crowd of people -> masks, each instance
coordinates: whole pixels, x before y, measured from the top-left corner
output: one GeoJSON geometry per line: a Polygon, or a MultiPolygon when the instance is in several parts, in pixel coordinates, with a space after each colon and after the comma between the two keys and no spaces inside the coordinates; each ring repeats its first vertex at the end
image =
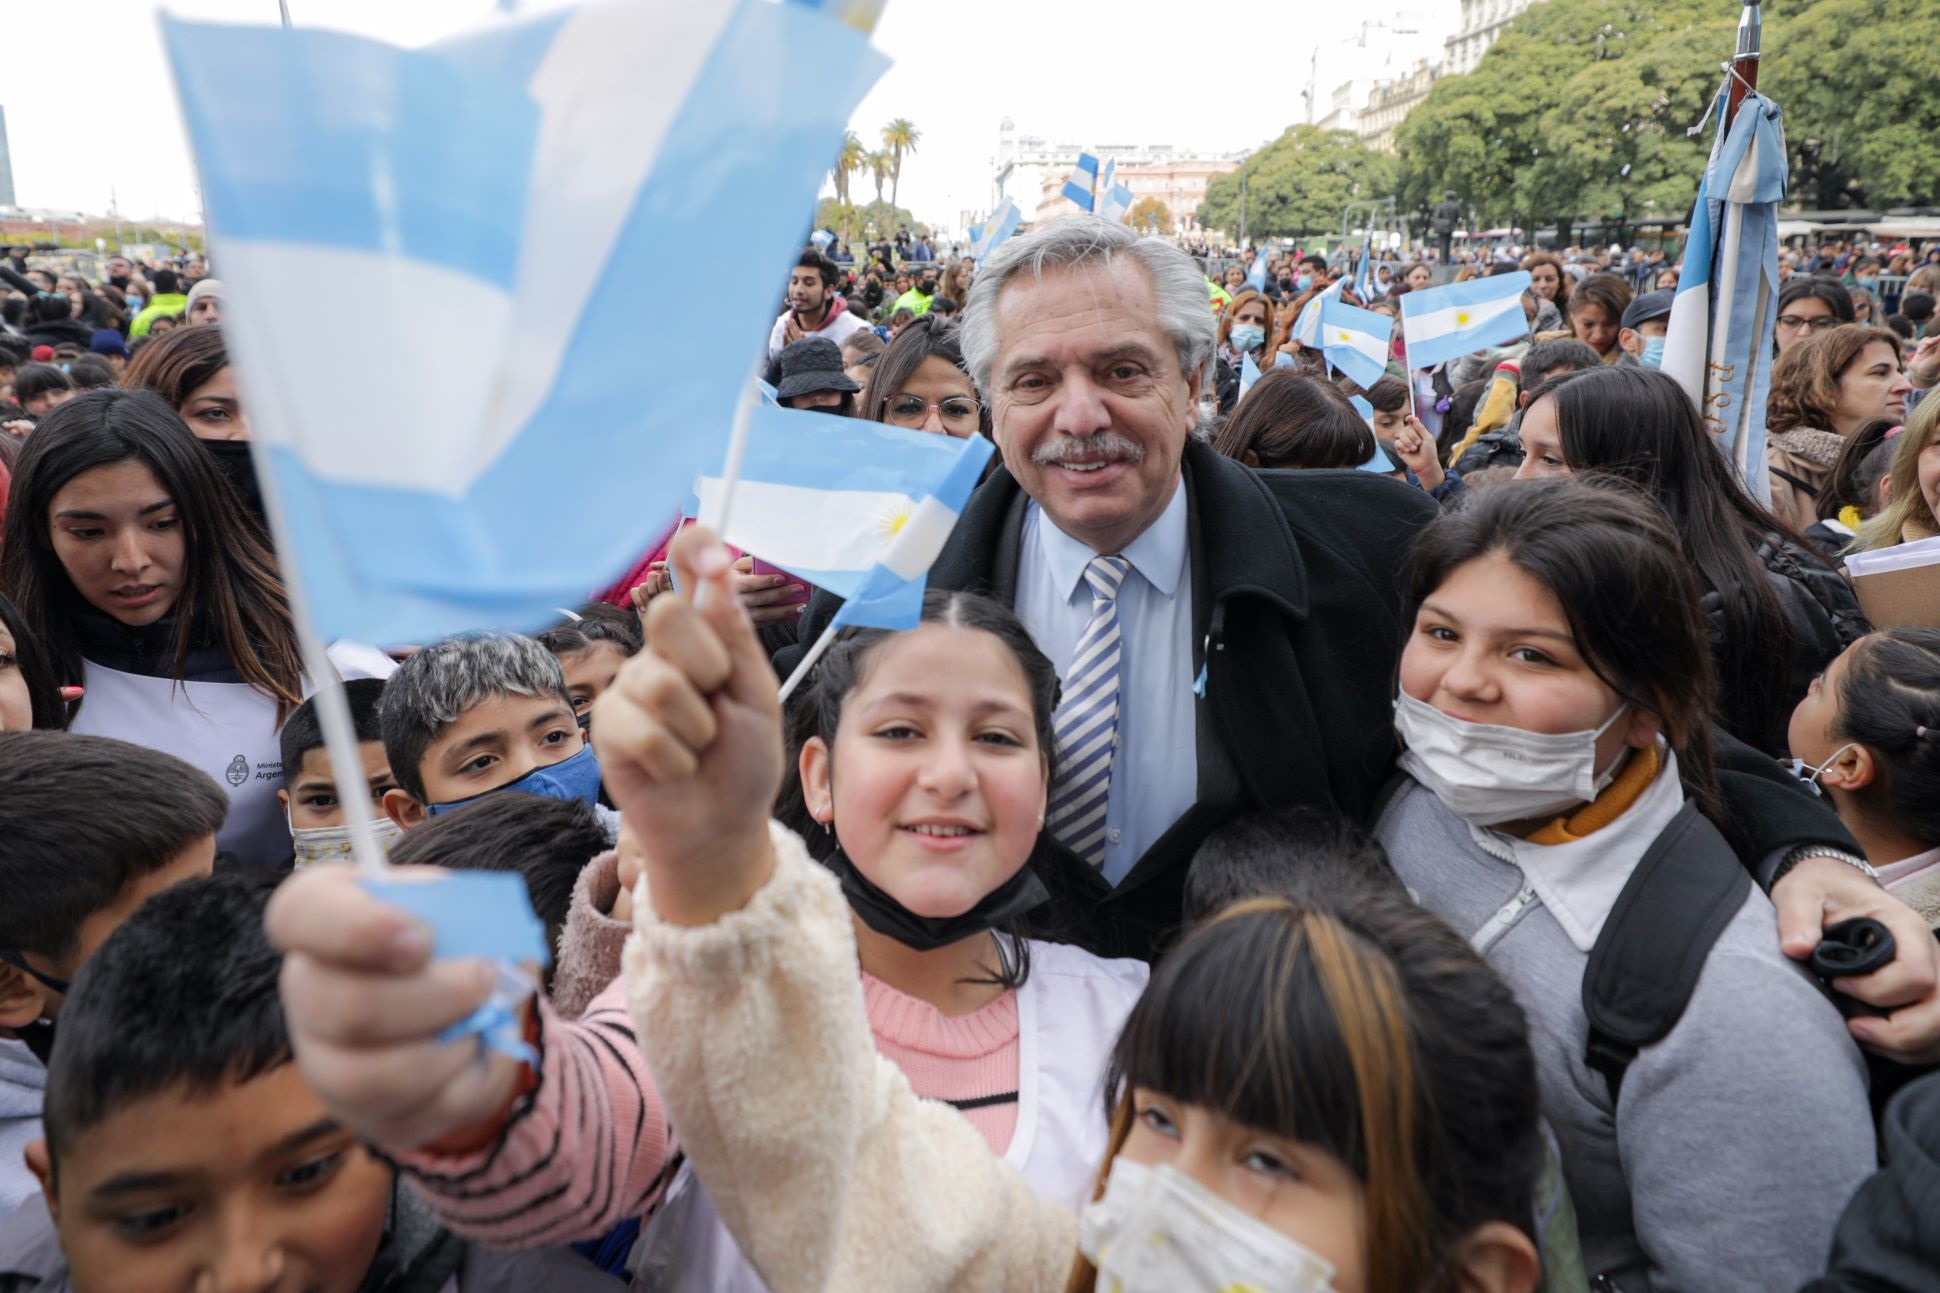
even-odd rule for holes
{"type": "Polygon", "coordinates": [[[779,691],[840,610],[836,596],[671,517],[627,572],[587,570],[585,602],[526,635],[498,625],[424,644],[333,642],[329,680],[305,670],[225,339],[224,290],[204,266],[108,261],[98,284],[8,256],[0,391],[0,1293],[125,1290],[1232,1290],[1296,1293],[1935,1289],[1940,1271],[1940,627],[1867,621],[1844,560],[1940,534],[1940,255],[1830,244],[1783,264],[1769,414],[1769,504],[1732,470],[1661,357],[1677,270],[1661,254],[1527,251],[1377,265],[1250,248],[1212,277],[1206,255],[1084,215],[1014,235],[981,265],[920,238],[802,250],[768,334],[764,379],[781,405],[998,446],[935,565],[916,628],[840,628],[784,704],[779,691]],[[501,991],[491,964],[435,958],[429,929],[358,883],[344,796],[368,797],[391,866],[518,875],[550,948],[502,1046],[463,1030],[501,991]],[[1387,314],[1431,283],[1526,268],[1523,339],[1416,369],[1398,329],[1386,373],[1363,390],[1293,333],[1321,291],[1387,314]],[[314,692],[342,682],[364,784],[333,777],[314,692]]]}

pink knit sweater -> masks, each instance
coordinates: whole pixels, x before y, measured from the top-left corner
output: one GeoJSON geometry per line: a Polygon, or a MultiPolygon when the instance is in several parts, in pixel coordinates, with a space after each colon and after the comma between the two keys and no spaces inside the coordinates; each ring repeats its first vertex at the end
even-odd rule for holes
{"type": "MultiPolygon", "coordinates": [[[[496,1144],[476,1153],[448,1156],[412,1149],[392,1154],[415,1188],[449,1229],[493,1248],[529,1248],[600,1236],[624,1219],[643,1215],[668,1183],[677,1145],[635,1037],[622,982],[615,980],[591,1002],[576,1022],[565,1022],[545,1001],[539,1004],[539,1085],[519,1103],[496,1144]]],[[[1015,1126],[1020,1056],[1017,993],[1008,990],[978,1011],[955,1019],[864,974],[867,1015],[879,1051],[902,1068],[916,1094],[957,1104],[998,1156],[1007,1149],[1015,1126]]]]}

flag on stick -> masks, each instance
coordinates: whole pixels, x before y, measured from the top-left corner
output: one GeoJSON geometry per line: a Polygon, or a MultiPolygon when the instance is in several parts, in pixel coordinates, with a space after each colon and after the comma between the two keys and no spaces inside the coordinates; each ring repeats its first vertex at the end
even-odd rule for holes
{"type": "Polygon", "coordinates": [[[1528,325],[1521,298],[1532,280],[1528,271],[1516,272],[1409,292],[1401,298],[1402,321],[1409,368],[1428,368],[1453,358],[1526,335],[1528,325]]]}

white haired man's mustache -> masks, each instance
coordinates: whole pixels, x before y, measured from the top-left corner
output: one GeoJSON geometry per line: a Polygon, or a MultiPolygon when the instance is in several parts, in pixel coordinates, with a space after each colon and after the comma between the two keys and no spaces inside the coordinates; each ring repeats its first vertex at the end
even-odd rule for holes
{"type": "Polygon", "coordinates": [[[1031,454],[1031,463],[1041,466],[1065,465],[1070,463],[1093,464],[1116,462],[1140,463],[1146,455],[1143,447],[1136,442],[1115,432],[1103,431],[1084,437],[1058,436],[1038,446],[1031,454]]]}

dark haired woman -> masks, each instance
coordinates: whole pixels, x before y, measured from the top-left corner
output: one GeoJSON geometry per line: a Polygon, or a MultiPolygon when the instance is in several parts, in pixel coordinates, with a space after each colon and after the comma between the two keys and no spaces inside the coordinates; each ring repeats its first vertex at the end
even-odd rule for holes
{"type": "Polygon", "coordinates": [[[276,729],[308,691],[285,591],[266,546],[211,460],[168,406],[154,393],[103,389],[75,397],[45,418],[24,448],[14,474],[0,555],[0,590],[12,598],[57,677],[86,687],[69,728],[161,749],[201,768],[229,791],[232,806],[217,844],[247,866],[287,860],[290,839],[275,796],[282,781],[276,729]]]}
{"type": "Polygon", "coordinates": [[[1785,716],[1815,674],[1868,627],[1851,589],[1833,567],[1736,486],[1680,385],[1655,370],[1624,366],[1573,374],[1538,386],[1522,419],[1523,479],[1591,471],[1622,477],[1664,508],[1698,577],[1709,622],[1721,724],[1733,735],[1774,755],[1784,752],[1785,716]]]}
{"type": "Polygon", "coordinates": [[[251,431],[238,392],[220,325],[185,327],[161,336],[144,346],[121,376],[119,385],[128,389],[151,389],[165,399],[213,457],[248,512],[267,535],[268,527],[261,491],[250,452],[251,431]]]}
{"type": "Polygon", "coordinates": [[[1546,1117],[1558,1140],[1592,1285],[1750,1293],[1795,1288],[1821,1270],[1840,1211],[1875,1162],[1864,1066],[1837,1009],[1778,947],[1772,903],[1740,872],[1725,834],[1713,758],[1709,635],[1683,539],[1647,499],[1626,487],[1552,479],[1495,491],[1423,531],[1406,595],[1410,630],[1401,657],[1395,719],[1403,778],[1375,828],[1403,882],[1509,979],[1530,1018],[1546,1117]],[[1707,942],[1686,1003],[1661,1033],[1640,987],[1628,1004],[1653,1031],[1624,1057],[1591,1040],[1594,976],[1623,961],[1596,958],[1606,928],[1655,898],[1669,904],[1703,903],[1707,942]],[[1729,882],[1707,891],[1687,878],[1702,875],[1729,882]],[[1716,1199],[1755,1200],[1756,1207],[1715,1206],[1716,1199]]]}
{"type": "Polygon", "coordinates": [[[1333,382],[1287,369],[1273,369],[1254,382],[1215,437],[1213,446],[1219,453],[1255,468],[1358,468],[1373,456],[1376,441],[1370,426],[1333,382]]]}
{"type": "Polygon", "coordinates": [[[1610,273],[1597,273],[1589,276],[1574,288],[1570,295],[1567,317],[1573,336],[1591,346],[1606,365],[1615,365],[1624,357],[1619,338],[1622,315],[1634,297],[1631,288],[1620,276],[1610,273]]]}
{"type": "Polygon", "coordinates": [[[979,400],[964,363],[958,326],[950,320],[924,315],[900,331],[875,362],[865,390],[860,397],[859,416],[873,421],[960,438],[991,433],[988,413],[979,400]]]}

